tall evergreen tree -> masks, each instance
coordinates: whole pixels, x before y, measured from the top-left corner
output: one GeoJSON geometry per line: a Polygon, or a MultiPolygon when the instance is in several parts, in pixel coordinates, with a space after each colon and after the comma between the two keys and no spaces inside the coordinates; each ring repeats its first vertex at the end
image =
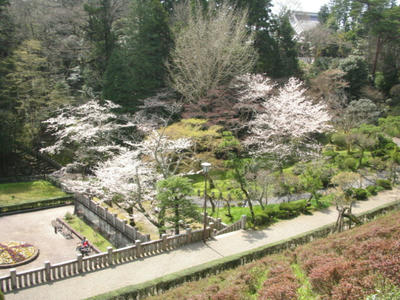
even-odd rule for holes
{"type": "Polygon", "coordinates": [[[275,65],[277,67],[275,71],[275,75],[281,77],[287,77],[299,74],[299,68],[297,56],[297,46],[296,42],[294,38],[294,31],[290,23],[289,18],[289,12],[287,12],[278,17],[277,22],[276,34],[275,39],[278,45],[278,54],[275,65]]]}
{"type": "Polygon", "coordinates": [[[168,55],[171,44],[171,36],[168,24],[168,19],[167,14],[161,3],[157,0],[133,0],[131,12],[128,18],[129,27],[124,37],[125,43],[121,43],[113,52],[112,56],[106,71],[104,83],[103,96],[108,99],[112,100],[126,107],[133,108],[137,104],[138,100],[146,97],[154,93],[159,89],[165,86],[164,79],[166,72],[164,63],[168,55]]]}
{"type": "Polygon", "coordinates": [[[14,142],[17,129],[17,125],[14,107],[15,103],[6,91],[10,84],[6,76],[12,71],[14,66],[11,54],[14,47],[14,24],[8,10],[9,2],[8,0],[0,0],[0,129],[0,174],[4,174],[4,170],[9,160],[8,157],[14,150],[14,142]]]}
{"type": "Polygon", "coordinates": [[[115,46],[116,38],[115,31],[113,30],[113,26],[116,20],[120,17],[121,11],[123,8],[123,0],[91,0],[83,7],[88,15],[88,22],[86,28],[86,36],[91,45],[91,51],[88,63],[90,68],[85,73],[85,79],[88,85],[97,90],[101,89],[103,81],[103,77],[115,46]]]}

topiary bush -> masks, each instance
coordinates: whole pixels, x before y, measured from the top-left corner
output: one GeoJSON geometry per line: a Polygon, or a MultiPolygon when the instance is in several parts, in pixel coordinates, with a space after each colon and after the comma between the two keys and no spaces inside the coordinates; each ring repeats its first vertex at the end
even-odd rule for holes
{"type": "Polygon", "coordinates": [[[388,190],[392,189],[392,185],[390,181],[386,179],[378,179],[376,182],[377,185],[387,190],[388,190]]]}
{"type": "Polygon", "coordinates": [[[331,138],[332,143],[341,149],[346,149],[347,143],[346,139],[346,135],[342,133],[334,133],[331,138]]]}
{"type": "Polygon", "coordinates": [[[366,190],[372,195],[377,195],[378,191],[378,187],[374,185],[371,185],[367,187],[366,190]]]}
{"type": "Polygon", "coordinates": [[[308,211],[309,205],[307,201],[305,200],[297,200],[299,201],[294,201],[286,203],[280,203],[279,208],[280,214],[282,218],[288,218],[292,217],[297,216],[302,213],[307,213],[308,211]]]}
{"type": "Polygon", "coordinates": [[[343,162],[343,169],[348,169],[354,171],[358,168],[357,167],[358,164],[357,160],[351,157],[347,157],[343,162]]]}
{"type": "Polygon", "coordinates": [[[354,188],[353,191],[353,197],[358,200],[367,200],[368,198],[368,194],[367,190],[360,188],[354,188]]]}

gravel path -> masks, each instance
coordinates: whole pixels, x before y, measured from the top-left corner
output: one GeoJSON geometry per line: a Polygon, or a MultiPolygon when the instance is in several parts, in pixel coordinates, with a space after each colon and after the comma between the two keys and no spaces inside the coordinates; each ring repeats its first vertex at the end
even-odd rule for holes
{"type": "MultiPolygon", "coordinates": [[[[335,222],[338,215],[334,207],[322,211],[316,212],[312,215],[302,215],[294,219],[279,222],[262,231],[243,230],[219,236],[206,244],[202,243],[191,244],[176,250],[149,257],[103,270],[54,282],[15,292],[6,295],[7,300],[27,299],[34,300],[50,299],[59,300],[67,300],[82,299],[117,289],[129,285],[141,283],[149,280],[223,257],[249,250],[264,245],[276,242],[320,227],[335,222]]],[[[400,199],[400,189],[382,192],[378,196],[372,197],[367,201],[358,202],[354,208],[354,213],[364,212],[380,206],[400,199]]]]}

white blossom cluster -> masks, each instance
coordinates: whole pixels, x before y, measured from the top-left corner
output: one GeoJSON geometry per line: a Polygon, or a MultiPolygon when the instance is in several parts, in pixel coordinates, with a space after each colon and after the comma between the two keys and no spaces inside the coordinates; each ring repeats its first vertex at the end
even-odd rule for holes
{"type": "MultiPolygon", "coordinates": [[[[306,156],[318,148],[314,141],[311,140],[311,134],[316,133],[321,133],[330,129],[329,121],[331,119],[324,104],[315,104],[305,96],[306,89],[302,88],[302,84],[298,79],[290,78],[288,82],[283,87],[279,89],[279,93],[268,99],[264,99],[263,105],[263,111],[256,116],[254,120],[250,122],[251,135],[245,142],[250,148],[255,149],[255,153],[260,154],[273,154],[278,157],[284,157],[295,153],[298,157],[306,156]]],[[[268,85],[268,80],[264,82],[268,85]]]]}
{"type": "Polygon", "coordinates": [[[136,125],[130,122],[115,122],[119,118],[110,110],[120,107],[109,100],[102,105],[96,100],[92,100],[84,104],[76,107],[69,106],[59,111],[57,116],[44,121],[47,126],[47,131],[56,138],[56,142],[51,146],[41,149],[42,152],[47,152],[51,154],[56,154],[69,145],[76,144],[82,147],[89,147],[97,152],[106,151],[106,152],[118,150],[118,146],[112,144],[112,138],[121,128],[132,127],[136,125]]]}
{"type": "Polygon", "coordinates": [[[246,102],[253,101],[259,99],[264,99],[272,91],[275,86],[271,79],[261,74],[253,74],[247,73],[247,74],[236,77],[234,81],[233,87],[240,89],[239,90],[239,98],[238,98],[240,102],[246,102]]]}

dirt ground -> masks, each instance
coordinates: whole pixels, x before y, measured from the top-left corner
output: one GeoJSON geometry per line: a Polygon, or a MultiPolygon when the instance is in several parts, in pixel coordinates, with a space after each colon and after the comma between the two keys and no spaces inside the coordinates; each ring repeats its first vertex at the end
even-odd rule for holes
{"type": "MultiPolygon", "coordinates": [[[[32,244],[38,248],[40,252],[38,257],[33,261],[27,264],[17,267],[17,271],[27,270],[43,266],[45,261],[49,261],[53,264],[76,258],[76,246],[80,241],[77,239],[67,239],[59,233],[55,234],[54,229],[50,222],[58,217],[62,217],[68,212],[73,213],[73,206],[62,207],[32,212],[0,217],[0,242],[15,241],[20,241],[32,244]]],[[[0,269],[0,277],[9,274],[9,269],[0,269]]]]}

